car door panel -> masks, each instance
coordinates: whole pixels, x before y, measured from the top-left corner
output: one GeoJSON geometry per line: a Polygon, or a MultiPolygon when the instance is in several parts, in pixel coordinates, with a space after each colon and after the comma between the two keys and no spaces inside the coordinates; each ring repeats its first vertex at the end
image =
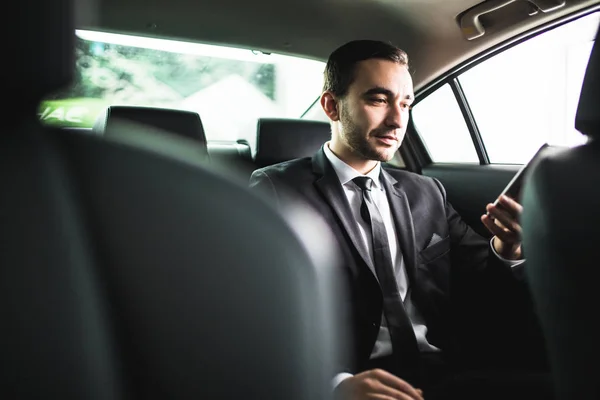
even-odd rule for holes
{"type": "Polygon", "coordinates": [[[490,165],[430,164],[429,166],[423,167],[421,171],[423,175],[438,179],[446,189],[448,200],[465,221],[469,225],[477,232],[486,237],[490,237],[490,233],[481,222],[480,218],[485,212],[486,205],[494,201],[520,168],[520,165],[490,165]]]}

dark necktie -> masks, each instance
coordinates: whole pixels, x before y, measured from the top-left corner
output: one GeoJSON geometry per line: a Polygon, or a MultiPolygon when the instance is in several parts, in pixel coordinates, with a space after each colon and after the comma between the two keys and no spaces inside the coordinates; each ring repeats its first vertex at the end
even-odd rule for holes
{"type": "Polygon", "coordinates": [[[383,297],[383,310],[391,338],[394,357],[397,361],[400,374],[405,375],[400,377],[414,384],[419,375],[419,352],[412,325],[406,313],[399,290],[393,267],[387,234],[383,219],[373,200],[371,193],[373,182],[370,177],[356,177],[352,181],[362,190],[363,198],[360,210],[361,216],[371,227],[374,264],[375,270],[381,289],[383,297]]]}

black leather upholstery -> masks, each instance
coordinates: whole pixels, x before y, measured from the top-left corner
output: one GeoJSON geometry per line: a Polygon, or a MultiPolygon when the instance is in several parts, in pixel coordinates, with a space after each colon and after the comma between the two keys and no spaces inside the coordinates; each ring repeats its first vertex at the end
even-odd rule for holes
{"type": "Polygon", "coordinates": [[[4,26],[9,28],[4,30],[6,37],[11,36],[14,40],[7,40],[8,49],[4,49],[6,56],[10,61],[3,62],[3,95],[10,99],[9,106],[12,111],[10,118],[4,118],[3,127],[10,123],[19,121],[15,114],[24,114],[36,110],[42,97],[69,84],[73,77],[75,56],[74,48],[75,38],[72,22],[61,24],[56,22],[71,20],[73,16],[73,11],[71,7],[65,6],[65,2],[48,2],[27,0],[10,9],[10,16],[5,18],[4,26]],[[21,21],[28,21],[24,25],[21,21]]]}
{"type": "Polygon", "coordinates": [[[251,149],[247,143],[243,143],[238,142],[234,143],[224,143],[214,142],[209,145],[209,151],[213,159],[218,159],[224,162],[235,162],[239,160],[243,160],[249,162],[252,160],[251,155],[251,149]]]}
{"type": "Polygon", "coordinates": [[[589,60],[584,81],[581,92],[575,122],[575,127],[583,134],[591,138],[600,138],[600,120],[599,116],[600,104],[599,100],[600,92],[600,57],[598,47],[599,46],[595,45],[589,60]]]}
{"type": "Polygon", "coordinates": [[[543,328],[557,392],[557,400],[578,399],[600,399],[600,387],[598,383],[600,351],[600,327],[598,323],[598,284],[600,280],[599,256],[600,228],[600,118],[599,79],[600,47],[596,41],[585,77],[577,115],[576,127],[591,139],[587,144],[544,158],[531,172],[524,190],[522,219],[525,253],[527,260],[526,269],[543,328]]]}
{"type": "Polygon", "coordinates": [[[258,120],[257,133],[257,147],[254,159],[256,167],[260,168],[281,162],[299,158],[313,156],[319,149],[331,136],[329,124],[325,122],[294,119],[262,118],[258,120]]]}
{"type": "MultiPolygon", "coordinates": [[[[329,398],[335,314],[328,312],[333,289],[327,276],[336,262],[324,226],[298,208],[286,214],[302,218],[286,221],[244,186],[235,184],[183,152],[177,158],[164,151],[160,141],[184,148],[190,142],[149,132],[154,148],[141,149],[118,135],[103,137],[41,127],[34,108],[27,108],[0,137],[0,313],[3,322],[0,332],[0,397],[10,399],[269,399],[320,399],[329,398]],[[314,240],[301,242],[299,236],[314,240]]],[[[25,18],[12,22],[39,39],[43,47],[34,74],[64,55],[64,69],[71,69],[66,60],[71,41],[45,41],[47,35],[74,29],[71,18],[62,12],[73,5],[68,0],[43,1],[23,0],[14,4],[25,18]],[[39,4],[45,10],[46,23],[37,26],[35,14],[27,14],[39,4]]],[[[7,93],[16,105],[21,98],[27,105],[55,86],[54,78],[25,93],[7,93]]],[[[31,61],[9,58],[17,66],[31,61]]]]}
{"type": "Polygon", "coordinates": [[[200,116],[195,112],[181,110],[152,107],[126,106],[110,106],[98,117],[94,126],[94,131],[107,135],[120,134],[120,128],[119,121],[125,120],[131,122],[137,123],[168,132],[197,141],[200,146],[206,150],[207,142],[200,116]]]}
{"type": "Polygon", "coordinates": [[[254,165],[249,144],[244,141],[239,141],[234,143],[228,142],[211,142],[208,146],[208,151],[210,156],[211,162],[227,169],[244,182],[247,182],[251,175],[254,169],[254,165]]]}

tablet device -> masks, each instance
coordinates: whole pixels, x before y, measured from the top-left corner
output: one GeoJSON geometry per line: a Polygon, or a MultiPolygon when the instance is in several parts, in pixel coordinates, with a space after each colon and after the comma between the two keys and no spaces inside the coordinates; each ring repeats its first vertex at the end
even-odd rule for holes
{"type": "Polygon", "coordinates": [[[552,146],[546,143],[541,146],[530,160],[530,161],[523,165],[507,185],[498,197],[493,204],[498,206],[500,196],[504,195],[518,201],[520,197],[524,180],[528,171],[544,156],[565,148],[561,146],[552,146]]]}

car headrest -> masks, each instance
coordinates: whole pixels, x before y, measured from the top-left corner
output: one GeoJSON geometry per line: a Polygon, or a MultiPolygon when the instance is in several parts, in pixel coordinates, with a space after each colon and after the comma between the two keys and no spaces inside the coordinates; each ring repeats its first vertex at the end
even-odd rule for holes
{"type": "Polygon", "coordinates": [[[96,133],[100,133],[106,135],[112,135],[117,121],[124,120],[152,127],[194,140],[200,144],[203,148],[207,149],[207,142],[202,123],[198,113],[189,111],[160,108],[150,107],[128,106],[110,106],[104,112],[100,114],[95,123],[93,129],[96,133]]]}
{"type": "Polygon", "coordinates": [[[257,149],[254,157],[255,165],[259,168],[298,158],[308,157],[312,157],[331,136],[330,126],[327,122],[291,119],[261,118],[258,120],[257,133],[257,149]]]}
{"type": "Polygon", "coordinates": [[[7,77],[4,81],[3,95],[9,98],[20,99],[15,104],[15,112],[37,112],[38,104],[43,97],[69,84],[73,78],[75,61],[75,30],[73,14],[74,12],[72,0],[41,1],[31,0],[17,1],[8,19],[9,31],[14,40],[8,40],[10,62],[5,62],[3,76],[7,77]]]}
{"type": "Polygon", "coordinates": [[[585,135],[596,138],[600,137],[600,117],[599,113],[600,107],[600,103],[599,99],[600,93],[600,50],[598,44],[598,40],[600,37],[600,27],[595,42],[587,67],[585,77],[583,82],[576,116],[575,125],[576,129],[585,135]]]}

